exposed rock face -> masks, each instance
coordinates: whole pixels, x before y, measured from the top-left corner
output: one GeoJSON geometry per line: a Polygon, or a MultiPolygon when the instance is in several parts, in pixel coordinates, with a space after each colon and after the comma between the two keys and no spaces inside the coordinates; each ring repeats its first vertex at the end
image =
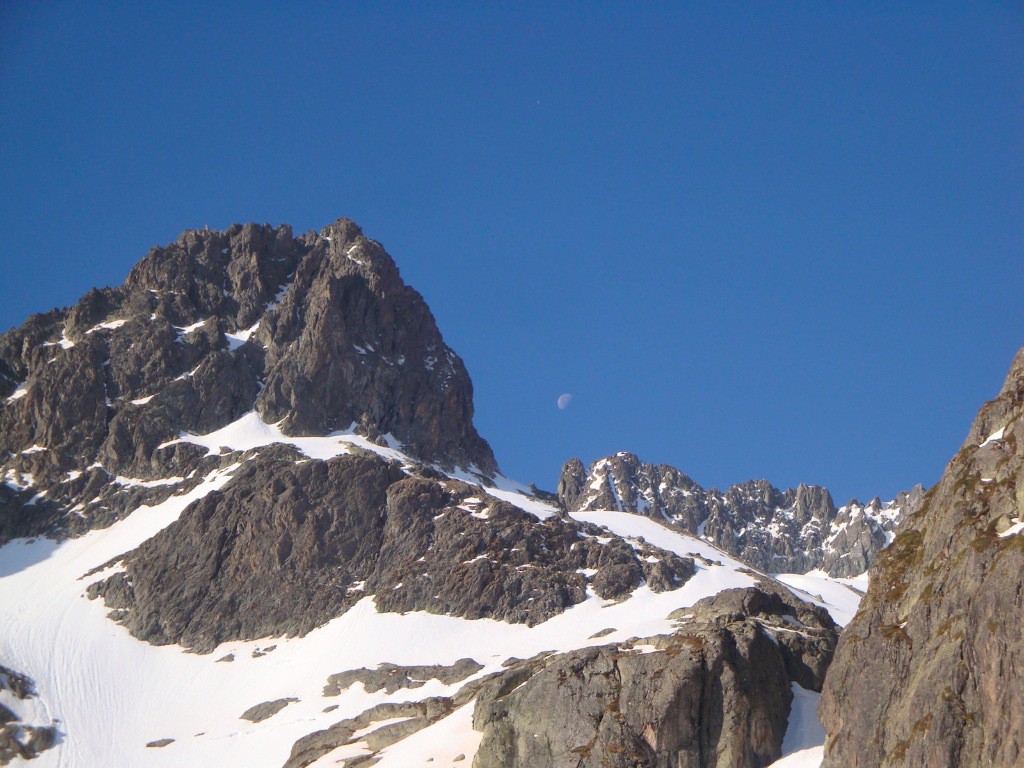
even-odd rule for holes
{"type": "Polygon", "coordinates": [[[752,564],[769,572],[806,572],[817,565],[814,555],[821,550],[823,532],[836,510],[830,494],[823,487],[802,485],[781,493],[764,480],[755,480],[729,488],[719,499],[713,499],[703,534],[752,564]]]}
{"type": "Polygon", "coordinates": [[[829,768],[871,768],[875,766],[1016,766],[1024,764],[1024,647],[1024,524],[1024,349],[1017,356],[999,396],[981,409],[962,448],[949,464],[940,482],[927,493],[923,507],[904,521],[892,545],[880,554],[871,570],[871,585],[857,615],[844,632],[819,707],[827,734],[824,765],[829,768]]]}
{"type": "Polygon", "coordinates": [[[33,316],[25,324],[0,336],[0,455],[8,457],[0,468],[0,543],[13,537],[109,524],[130,507],[108,488],[116,476],[149,480],[187,474],[201,455],[184,447],[159,448],[182,432],[208,433],[253,410],[291,435],[320,434],[352,428],[373,440],[396,440],[415,458],[447,467],[460,466],[489,476],[497,470],[493,455],[472,425],[472,388],[462,361],[446,346],[421,295],[403,283],[393,260],[352,222],[342,219],[321,231],[294,238],[289,227],[237,225],[224,232],[188,231],[173,244],[153,250],[133,268],[123,286],[90,291],[75,307],[33,316]]]}
{"type": "Polygon", "coordinates": [[[829,492],[820,486],[799,485],[796,489],[779,490],[763,479],[732,486],[723,493],[716,489],[706,490],[673,466],[644,464],[635,455],[624,452],[593,462],[588,473],[577,457],[565,463],[558,489],[560,500],[569,511],[618,510],[663,519],[687,531],[700,536],[762,570],[773,573],[792,572],[802,573],[819,568],[837,577],[854,576],[864,572],[877,552],[889,543],[900,518],[919,507],[924,492],[920,486],[885,505],[876,499],[866,506],[855,500],[837,510],[829,492]]]}
{"type": "Polygon", "coordinates": [[[367,768],[377,761],[374,757],[375,753],[451,714],[454,710],[471,702],[477,685],[471,684],[464,687],[452,697],[433,697],[417,701],[379,704],[353,718],[347,718],[326,729],[312,733],[298,740],[283,768],[305,768],[340,746],[363,742],[367,745],[365,753],[340,761],[343,768],[356,768],[361,765],[367,768]],[[401,722],[383,723],[397,719],[401,722]]]}
{"type": "Polygon", "coordinates": [[[336,696],[356,682],[361,683],[368,694],[383,690],[389,694],[401,689],[422,687],[429,680],[438,680],[446,686],[458,682],[480,671],[484,667],[471,658],[463,658],[451,665],[432,665],[402,666],[391,664],[382,664],[376,669],[361,668],[331,675],[323,692],[323,696],[336,696]]]}
{"type": "MultiPolygon", "coordinates": [[[[221,485],[184,508],[177,520],[135,549],[90,570],[86,590],[138,639],[210,653],[220,642],[305,634],[371,596],[381,611],[422,611],[535,625],[594,595],[628,601],[640,586],[658,593],[682,587],[696,572],[695,560],[558,515],[543,520],[442,471],[458,467],[483,478],[498,471],[493,456],[472,425],[472,389],[463,364],[444,343],[421,296],[403,283],[391,258],[352,223],[342,219],[321,232],[294,237],[288,227],[236,226],[225,232],[185,232],[176,243],[149,252],[120,287],[91,291],[73,308],[35,316],[0,339],[0,542],[17,536],[72,535],[115,522],[143,504],[156,504],[215,478],[221,485]],[[273,425],[291,437],[353,431],[367,439],[341,455],[301,451],[282,442],[236,450],[187,438],[249,421],[259,431],[273,425]]],[[[454,695],[376,707],[296,743],[289,765],[307,765],[338,746],[366,740],[368,762],[378,750],[475,701],[474,723],[484,736],[476,766],[762,767],[779,755],[795,682],[817,690],[833,652],[837,631],[826,615],[766,581],[759,588],[724,592],[680,613],[674,634],[518,660],[483,678],[479,662],[353,670],[330,676],[326,695],[359,681],[366,690],[416,689],[427,679],[462,688],[454,695]],[[366,733],[366,725],[405,717],[366,733]]],[[[675,468],[644,465],[622,454],[590,468],[571,461],[558,487],[561,500],[572,509],[614,508],[656,516],[709,538],[766,570],[803,570],[825,561],[831,536],[855,556],[834,558],[833,569],[857,568],[885,538],[872,522],[888,513],[879,504],[836,509],[825,489],[805,486],[784,493],[763,482],[708,492],[675,468]]],[[[58,738],[53,726],[23,724],[6,698],[0,712],[0,757],[33,755],[58,738]]],[[[273,717],[293,700],[281,698],[233,710],[254,723],[273,717]]],[[[174,732],[146,745],[156,750],[173,743],[174,732]]],[[[274,650],[272,645],[252,651],[254,659],[274,650]]],[[[20,678],[4,676],[12,691],[20,678]]]]}
{"type": "MultiPolygon", "coordinates": [[[[16,759],[29,760],[39,756],[43,752],[53,747],[58,741],[58,730],[54,724],[34,725],[28,722],[23,722],[15,710],[0,704],[0,765],[6,765],[16,759]]],[[[30,678],[10,668],[0,665],[0,692],[6,692],[16,702],[37,698],[34,683],[30,678]]]]}
{"type": "Polygon", "coordinates": [[[836,640],[836,629],[827,613],[774,593],[753,589],[725,591],[686,610],[692,616],[676,634],[643,640],[644,649],[604,646],[549,657],[527,680],[514,686],[499,678],[480,691],[473,726],[485,734],[474,764],[477,768],[517,768],[571,765],[582,768],[652,766],[755,768],[779,758],[792,698],[791,683],[799,680],[819,688],[836,640]],[[801,626],[801,634],[775,630],[785,626],[784,616],[789,616],[801,626]],[[788,647],[797,638],[799,650],[788,647]]]}
{"type": "Polygon", "coordinates": [[[708,517],[706,494],[690,477],[671,466],[643,464],[634,454],[623,452],[594,462],[587,474],[578,458],[570,459],[563,468],[562,479],[559,484],[561,499],[570,512],[602,509],[626,511],[676,522],[692,532],[708,517]],[[577,493],[570,495],[561,493],[562,486],[577,488],[577,493]]]}
{"type": "Polygon", "coordinates": [[[619,537],[599,538],[603,530],[556,517],[543,521],[472,486],[440,475],[410,476],[400,465],[373,454],[342,455],[327,461],[308,460],[279,444],[246,461],[222,491],[214,492],[188,507],[179,519],[124,558],[125,569],[89,587],[90,597],[101,596],[136,637],[158,644],[177,643],[205,652],[226,640],[303,634],[344,612],[359,599],[372,594],[380,611],[424,610],[470,618],[490,617],[533,625],[585,599],[588,584],[604,599],[624,598],[644,581],[655,592],[679,588],[696,572],[693,560],[643,544],[632,545],[619,537]]]}
{"type": "Polygon", "coordinates": [[[240,719],[246,720],[255,723],[261,722],[272,717],[281,711],[290,704],[298,701],[297,698],[288,697],[271,701],[263,702],[253,706],[240,715],[240,719]]]}
{"type": "Polygon", "coordinates": [[[828,614],[768,582],[759,587],[726,591],[686,609],[674,634],[508,662],[505,670],[468,683],[454,695],[412,703],[382,705],[297,741],[286,768],[303,768],[338,747],[367,738],[367,754],[359,758],[372,761],[373,754],[394,741],[431,724],[475,699],[473,726],[484,735],[473,765],[477,768],[557,768],[563,766],[622,768],[673,766],[679,768],[760,768],[778,758],[787,724],[794,682],[819,690],[837,639],[837,630],[828,614]],[[397,717],[410,718],[393,726],[383,726],[365,736],[369,724],[397,717]]]}

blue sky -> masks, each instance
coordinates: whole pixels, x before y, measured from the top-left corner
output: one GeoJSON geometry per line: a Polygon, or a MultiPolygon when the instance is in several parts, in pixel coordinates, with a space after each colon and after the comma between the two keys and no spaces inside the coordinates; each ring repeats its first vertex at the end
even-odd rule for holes
{"type": "Polygon", "coordinates": [[[562,461],[631,449],[645,460],[675,464],[709,487],[764,476],[781,486],[807,482],[829,485],[840,503],[937,480],[983,401],[994,396],[1024,335],[1024,91],[1024,11],[1018,3],[651,4],[639,10],[620,4],[309,4],[297,10],[283,4],[0,4],[0,220],[3,225],[0,327],[16,325],[32,312],[72,303],[92,285],[118,283],[150,246],[173,240],[182,229],[252,220],[291,224],[302,232],[347,215],[384,244],[431,306],[448,341],[465,360],[476,387],[477,424],[508,474],[553,489],[562,461]],[[564,412],[554,404],[563,391],[576,396],[564,412]]]}

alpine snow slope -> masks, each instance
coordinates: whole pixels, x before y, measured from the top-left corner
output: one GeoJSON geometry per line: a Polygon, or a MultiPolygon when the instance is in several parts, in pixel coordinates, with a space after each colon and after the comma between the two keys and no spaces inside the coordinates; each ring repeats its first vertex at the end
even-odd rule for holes
{"type": "Polygon", "coordinates": [[[762,768],[783,755],[803,753],[822,739],[814,708],[842,625],[856,612],[865,579],[838,579],[819,571],[772,577],[691,533],[617,508],[576,508],[505,478],[472,423],[472,387],[463,364],[442,338],[421,296],[402,282],[392,258],[349,220],[294,238],[289,227],[235,226],[225,232],[191,231],[140,260],[123,286],[90,292],[74,307],[36,316],[0,337],[0,667],[0,762],[31,757],[40,765],[92,766],[473,766],[477,768],[637,766],[762,768]]]}
{"type": "MultiPolygon", "coordinates": [[[[681,589],[658,594],[642,586],[621,602],[595,596],[534,627],[485,619],[475,620],[417,612],[402,614],[377,612],[372,596],[363,599],[343,615],[303,637],[224,643],[208,654],[189,653],[177,646],[154,646],[133,638],[126,629],[109,620],[103,603],[86,598],[85,587],[105,574],[101,567],[171,524],[186,506],[229,482],[238,465],[211,473],[197,488],[154,506],[142,505],[119,523],[58,544],[49,539],[15,540],[0,549],[0,658],[35,679],[47,720],[58,722],[62,741],[37,759],[39,766],[179,766],[183,765],[284,766],[296,739],[386,702],[412,701],[453,694],[466,680],[447,685],[433,679],[414,689],[368,693],[357,684],[336,697],[323,695],[331,674],[389,663],[406,666],[449,665],[468,657],[483,665],[473,679],[502,671],[504,661],[671,633],[676,623],[668,615],[726,589],[754,586],[762,576],[710,544],[646,518],[616,511],[578,513],[577,518],[634,541],[640,539],[680,555],[701,557],[695,576],[681,589]],[[292,699],[279,713],[257,724],[239,718],[253,704],[292,699]],[[146,747],[172,738],[165,747],[146,747]]],[[[473,728],[468,704],[426,729],[382,750],[380,766],[446,765],[462,754],[470,765],[481,736],[473,728]]],[[[798,596],[828,608],[839,623],[845,623],[856,609],[859,591],[824,575],[782,576],[798,596]]],[[[249,416],[215,434],[181,438],[216,449],[246,450],[286,438],[273,428],[249,416]]],[[[356,435],[292,439],[308,457],[326,458],[368,443],[356,435]]],[[[487,489],[539,516],[559,514],[555,507],[528,495],[521,486],[505,481],[487,489]]],[[[799,689],[792,731],[813,725],[815,695],[799,689]]],[[[370,753],[363,740],[324,755],[313,765],[337,765],[341,759],[370,753]]],[[[413,463],[399,451],[371,446],[392,459],[413,463]]]]}

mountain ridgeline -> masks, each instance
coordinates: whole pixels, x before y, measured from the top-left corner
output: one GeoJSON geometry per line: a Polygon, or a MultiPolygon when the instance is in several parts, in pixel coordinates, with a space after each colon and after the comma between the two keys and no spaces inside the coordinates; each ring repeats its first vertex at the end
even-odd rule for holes
{"type": "Polygon", "coordinates": [[[768,573],[804,573],[818,568],[835,577],[853,577],[865,572],[879,551],[890,543],[901,518],[918,510],[925,492],[920,485],[885,504],[876,497],[866,505],[854,500],[837,509],[827,488],[801,484],[795,489],[779,490],[765,480],[753,480],[729,487],[726,491],[706,490],[681,471],[671,466],[646,464],[631,453],[622,452],[593,462],[588,471],[576,457],[565,463],[558,486],[558,496],[568,511],[616,510],[654,517],[707,540],[768,573]]]}

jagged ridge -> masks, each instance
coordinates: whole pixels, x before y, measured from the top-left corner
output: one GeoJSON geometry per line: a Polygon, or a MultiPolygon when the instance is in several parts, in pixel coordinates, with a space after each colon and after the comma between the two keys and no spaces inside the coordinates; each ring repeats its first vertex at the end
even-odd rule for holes
{"type": "Polygon", "coordinates": [[[866,505],[854,500],[837,509],[827,488],[801,484],[796,489],[779,490],[765,480],[754,480],[732,486],[723,493],[715,489],[706,490],[676,467],[643,463],[634,454],[622,452],[593,462],[587,471],[577,457],[565,463],[558,487],[559,498],[570,512],[608,509],[629,512],[661,519],[712,542],[763,571],[774,573],[804,573],[818,568],[836,577],[853,577],[866,571],[877,552],[890,543],[900,519],[919,508],[924,491],[920,485],[885,504],[876,497],[866,505]]]}

